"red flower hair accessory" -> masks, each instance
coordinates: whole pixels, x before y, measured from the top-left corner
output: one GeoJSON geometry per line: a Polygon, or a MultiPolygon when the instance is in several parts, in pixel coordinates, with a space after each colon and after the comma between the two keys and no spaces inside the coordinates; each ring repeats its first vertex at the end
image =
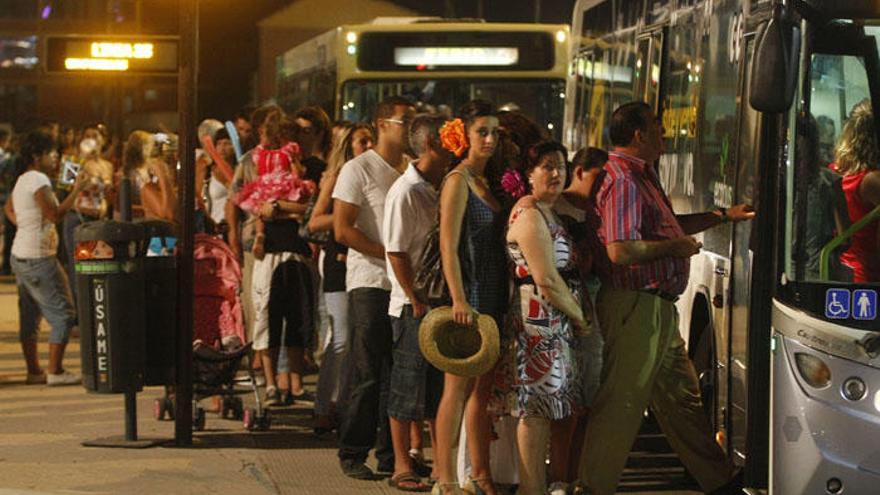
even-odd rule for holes
{"type": "Polygon", "coordinates": [[[457,118],[451,121],[447,121],[439,131],[440,140],[443,148],[452,153],[460,159],[469,146],[464,124],[461,119],[457,118]]]}
{"type": "Polygon", "coordinates": [[[501,185],[504,191],[508,194],[515,200],[520,198],[526,194],[526,186],[522,174],[518,171],[511,168],[506,171],[502,176],[501,181],[501,185]]]}

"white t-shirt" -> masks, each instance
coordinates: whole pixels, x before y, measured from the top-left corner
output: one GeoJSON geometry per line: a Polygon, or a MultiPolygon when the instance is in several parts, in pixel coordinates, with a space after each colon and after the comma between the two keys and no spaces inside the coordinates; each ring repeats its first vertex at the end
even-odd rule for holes
{"type": "MultiPolygon", "coordinates": [[[[439,204],[439,193],[430,183],[425,180],[412,162],[404,173],[393,185],[389,191],[386,199],[383,226],[383,242],[386,252],[407,253],[411,262],[415,264],[420,258],[429,234],[436,223],[439,204]]],[[[391,263],[387,260],[387,269],[392,288],[389,307],[389,316],[400,317],[404,305],[410,302],[395,275],[391,263]]]]}
{"type": "MultiPolygon", "coordinates": [[[[381,230],[384,213],[385,198],[389,189],[400,174],[375,151],[369,150],[343,165],[331,197],[359,207],[359,212],[354,226],[372,241],[382,243],[383,236],[381,230]]],[[[390,290],[391,286],[387,276],[385,260],[368,256],[350,248],[346,263],[346,289],[350,291],[359,288],[376,288],[390,290]]]]}
{"type": "Polygon", "coordinates": [[[208,187],[208,193],[210,200],[210,210],[209,214],[214,223],[218,224],[225,219],[225,208],[229,193],[227,187],[220,181],[212,175],[208,187]]]}
{"type": "MultiPolygon", "coordinates": [[[[17,181],[12,192],[13,206],[16,215],[17,229],[13,242],[11,252],[14,257],[22,259],[42,258],[56,255],[58,243],[58,237],[54,223],[44,218],[41,209],[34,196],[35,192],[46,186],[51,187],[51,182],[47,175],[41,172],[31,170],[21,175],[17,181]]],[[[53,193],[51,199],[57,203],[53,193]]]]}

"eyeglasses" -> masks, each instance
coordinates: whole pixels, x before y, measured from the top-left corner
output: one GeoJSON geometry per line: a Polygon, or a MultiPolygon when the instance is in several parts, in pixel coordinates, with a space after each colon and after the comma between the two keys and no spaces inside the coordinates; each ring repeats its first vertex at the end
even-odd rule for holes
{"type": "Polygon", "coordinates": [[[410,119],[403,120],[390,118],[385,118],[384,121],[401,125],[408,125],[412,122],[411,121],[410,119]]]}

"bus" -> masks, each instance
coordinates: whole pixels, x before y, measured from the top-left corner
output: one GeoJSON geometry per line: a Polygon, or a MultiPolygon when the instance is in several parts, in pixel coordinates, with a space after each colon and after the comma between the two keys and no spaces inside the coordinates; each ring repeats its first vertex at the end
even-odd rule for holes
{"type": "MultiPolygon", "coordinates": [[[[588,145],[608,148],[608,118],[617,105],[634,99],[649,102],[663,121],[666,150],[656,166],[677,214],[700,212],[743,203],[755,204],[758,214],[755,221],[721,225],[702,233],[703,251],[692,259],[689,288],[678,302],[682,334],[698,372],[705,410],[717,434],[716,438],[734,462],[743,467],[749,487],[781,494],[822,493],[877,493],[880,473],[880,320],[877,315],[879,280],[856,281],[838,260],[856,232],[877,227],[878,207],[857,222],[840,209],[842,177],[828,166],[834,159],[834,147],[854,107],[866,99],[876,115],[880,107],[880,4],[869,0],[577,0],[573,14],[571,60],[565,100],[564,143],[572,150],[588,145]]],[[[877,263],[880,249],[868,255],[877,263]]]]}
{"type": "Polygon", "coordinates": [[[561,134],[568,56],[569,30],[567,25],[488,23],[479,20],[427,18],[378,18],[369,24],[345,25],[315,37],[291,49],[277,59],[277,102],[288,111],[308,105],[320,105],[334,118],[357,122],[369,121],[378,102],[389,96],[404,96],[414,101],[421,110],[450,114],[467,101],[477,98],[489,100],[502,109],[517,109],[529,116],[558,138],[561,134]]]}

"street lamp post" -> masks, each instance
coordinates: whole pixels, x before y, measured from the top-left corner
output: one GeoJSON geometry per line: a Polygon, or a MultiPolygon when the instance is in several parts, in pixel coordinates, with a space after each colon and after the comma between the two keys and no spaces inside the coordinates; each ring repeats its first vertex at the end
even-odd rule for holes
{"type": "Polygon", "coordinates": [[[194,151],[197,147],[195,132],[196,124],[198,60],[197,56],[198,36],[198,0],[179,0],[180,48],[178,86],[179,138],[179,158],[181,165],[179,177],[179,214],[181,218],[178,245],[178,314],[178,329],[175,365],[175,442],[179,447],[192,445],[192,391],[193,289],[194,266],[193,262],[195,185],[194,151]]]}

